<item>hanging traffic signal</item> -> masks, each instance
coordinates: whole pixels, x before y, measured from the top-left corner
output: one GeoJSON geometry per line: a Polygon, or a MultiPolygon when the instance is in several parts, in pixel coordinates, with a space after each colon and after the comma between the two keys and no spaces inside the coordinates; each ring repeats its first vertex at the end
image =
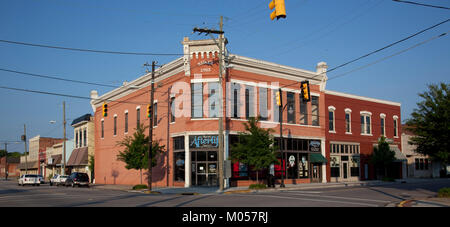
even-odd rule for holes
{"type": "Polygon", "coordinates": [[[310,100],[310,94],[309,81],[305,80],[306,81],[302,81],[300,86],[301,92],[301,97],[303,102],[309,102],[310,100]]]}
{"type": "Polygon", "coordinates": [[[147,106],[147,117],[150,118],[151,116],[151,106],[149,103],[147,106]]]}
{"type": "Polygon", "coordinates": [[[276,94],[276,100],[277,106],[281,106],[282,105],[281,100],[281,95],[280,91],[277,91],[276,94]]]}
{"type": "Polygon", "coordinates": [[[270,15],[271,20],[274,20],[276,17],[278,21],[279,18],[286,18],[285,1],[283,0],[273,0],[269,3],[269,7],[271,10],[275,8],[275,9],[270,15]]]}
{"type": "Polygon", "coordinates": [[[103,110],[102,115],[103,117],[107,117],[108,108],[107,110],[108,105],[105,103],[103,103],[102,108],[103,110]]]}

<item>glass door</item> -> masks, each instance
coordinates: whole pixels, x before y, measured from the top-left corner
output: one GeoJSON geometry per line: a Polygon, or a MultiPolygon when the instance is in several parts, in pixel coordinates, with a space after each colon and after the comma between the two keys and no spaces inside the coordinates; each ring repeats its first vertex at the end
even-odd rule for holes
{"type": "Polygon", "coordinates": [[[193,151],[191,155],[192,155],[192,185],[197,186],[218,186],[217,169],[218,169],[217,162],[217,151],[193,151]]]}
{"type": "Polygon", "coordinates": [[[342,165],[343,163],[342,167],[343,166],[342,170],[343,172],[343,179],[347,179],[348,177],[348,162],[343,162],[342,165]]]}

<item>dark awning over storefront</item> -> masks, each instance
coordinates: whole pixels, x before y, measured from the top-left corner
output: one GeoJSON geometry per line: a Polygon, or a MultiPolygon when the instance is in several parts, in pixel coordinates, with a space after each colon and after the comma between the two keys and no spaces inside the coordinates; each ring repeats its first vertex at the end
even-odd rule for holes
{"type": "Polygon", "coordinates": [[[327,160],[322,154],[318,153],[312,153],[310,154],[311,162],[312,163],[327,163],[327,160]]]}
{"type": "Polygon", "coordinates": [[[67,163],[67,166],[73,166],[88,165],[88,147],[82,147],[84,148],[80,148],[74,149],[67,163]]]}

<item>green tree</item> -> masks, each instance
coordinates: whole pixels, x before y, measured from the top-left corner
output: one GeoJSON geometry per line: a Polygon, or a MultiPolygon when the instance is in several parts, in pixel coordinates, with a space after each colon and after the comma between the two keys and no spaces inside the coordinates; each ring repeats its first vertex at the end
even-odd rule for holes
{"type": "MultiPolygon", "coordinates": [[[[8,152],[8,157],[20,157],[21,155],[21,153],[17,152],[8,152]]],[[[6,151],[4,150],[0,150],[0,157],[2,157],[6,156],[6,151]]]]}
{"type": "Polygon", "coordinates": [[[239,143],[232,145],[231,150],[231,157],[233,161],[238,161],[247,165],[257,171],[257,182],[259,182],[258,171],[267,168],[272,164],[278,163],[276,156],[276,152],[277,148],[273,146],[274,142],[273,136],[271,135],[272,129],[265,129],[259,128],[257,124],[259,120],[255,118],[250,118],[247,123],[244,123],[245,128],[246,132],[242,133],[243,132],[239,133],[239,143]]]}
{"type": "MultiPolygon", "coordinates": [[[[117,160],[122,161],[126,164],[125,169],[134,169],[140,171],[141,183],[142,185],[142,169],[148,169],[148,159],[149,137],[144,134],[146,127],[142,124],[135,129],[133,136],[127,136],[121,141],[117,143],[119,146],[124,147],[124,150],[119,152],[117,156],[117,160]]],[[[157,166],[157,159],[160,153],[164,152],[165,146],[160,146],[157,141],[153,141],[152,146],[152,167],[157,166]]]]}
{"type": "Polygon", "coordinates": [[[372,164],[376,166],[376,167],[383,168],[384,170],[384,176],[386,177],[388,176],[387,171],[389,165],[396,160],[395,156],[395,152],[391,150],[390,149],[389,145],[384,136],[382,136],[378,142],[378,146],[374,147],[374,151],[371,157],[370,162],[372,164]]]}
{"type": "Polygon", "coordinates": [[[411,113],[412,118],[407,120],[406,124],[408,125],[411,132],[415,134],[410,140],[409,143],[416,146],[416,152],[422,154],[430,156],[433,160],[442,162],[444,168],[450,161],[450,144],[450,109],[449,84],[441,83],[438,85],[428,85],[429,91],[419,94],[419,96],[424,99],[418,103],[412,114],[411,113]]]}

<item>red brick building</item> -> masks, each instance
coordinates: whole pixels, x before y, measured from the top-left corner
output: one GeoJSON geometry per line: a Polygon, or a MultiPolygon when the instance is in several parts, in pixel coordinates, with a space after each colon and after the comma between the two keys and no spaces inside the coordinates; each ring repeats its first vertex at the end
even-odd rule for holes
{"type": "MultiPolygon", "coordinates": [[[[323,62],[318,64],[315,71],[309,71],[226,53],[222,95],[223,99],[219,101],[219,83],[218,48],[213,40],[190,40],[186,37],[182,42],[184,56],[165,65],[155,71],[154,116],[153,139],[166,146],[167,152],[159,156],[158,165],[153,168],[153,182],[156,187],[191,186],[218,186],[218,121],[220,103],[224,108],[224,156],[226,161],[230,155],[230,148],[232,143],[238,142],[238,133],[245,131],[244,124],[249,117],[261,116],[260,127],[272,128],[276,146],[280,136],[279,113],[276,104],[275,93],[281,86],[283,103],[288,103],[283,113],[283,129],[286,183],[291,184],[330,181],[330,171],[327,165],[330,156],[326,154],[328,130],[327,117],[328,113],[325,89],[327,64],[323,62]],[[310,84],[311,102],[300,102],[300,81],[308,80],[310,84]]],[[[146,113],[150,98],[150,73],[100,96],[94,90],[91,94],[95,121],[95,167],[96,183],[105,184],[137,184],[147,182],[145,173],[142,180],[139,170],[127,170],[124,163],[117,160],[117,155],[122,148],[117,146],[117,142],[134,133],[136,127],[140,122],[149,126],[149,120],[146,113]],[[104,102],[108,103],[108,117],[102,117],[102,106],[104,102]]],[[[232,177],[225,181],[226,186],[237,186],[248,185],[255,182],[256,172],[243,163],[232,163],[232,177]]],[[[260,179],[271,172],[280,178],[282,170],[279,165],[259,173],[260,179]]],[[[337,108],[342,107],[334,103],[337,108]]]]}
{"type": "Polygon", "coordinates": [[[326,149],[327,159],[331,161],[327,167],[328,177],[327,182],[345,181],[372,180],[376,178],[376,174],[374,166],[369,163],[369,160],[374,148],[377,144],[380,137],[384,136],[390,144],[391,149],[395,151],[398,162],[394,163],[389,172],[393,178],[402,178],[405,170],[403,165],[405,164],[406,158],[401,152],[402,148],[400,131],[401,133],[400,103],[364,97],[331,91],[325,91],[325,107],[328,111],[326,122],[327,127],[326,134],[326,149]]]}

